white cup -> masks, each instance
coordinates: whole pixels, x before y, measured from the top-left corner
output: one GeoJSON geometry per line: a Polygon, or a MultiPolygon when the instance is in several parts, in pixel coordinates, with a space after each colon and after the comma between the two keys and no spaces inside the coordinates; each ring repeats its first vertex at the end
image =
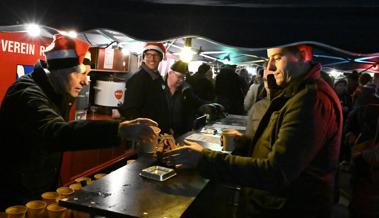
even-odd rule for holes
{"type": "Polygon", "coordinates": [[[223,129],[220,140],[221,140],[221,145],[223,149],[223,151],[230,152],[232,152],[233,151],[235,147],[234,143],[234,139],[237,135],[238,132],[234,129],[223,129]]]}

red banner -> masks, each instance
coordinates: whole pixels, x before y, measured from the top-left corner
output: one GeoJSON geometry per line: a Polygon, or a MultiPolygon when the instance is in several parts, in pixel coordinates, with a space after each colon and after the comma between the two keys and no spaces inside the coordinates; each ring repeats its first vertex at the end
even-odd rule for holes
{"type": "Polygon", "coordinates": [[[29,36],[26,32],[0,32],[0,102],[1,102],[8,88],[16,79],[18,77],[30,71],[37,60],[42,59],[44,60],[45,58],[43,53],[46,46],[49,45],[52,39],[41,37],[33,37],[29,36]]]}

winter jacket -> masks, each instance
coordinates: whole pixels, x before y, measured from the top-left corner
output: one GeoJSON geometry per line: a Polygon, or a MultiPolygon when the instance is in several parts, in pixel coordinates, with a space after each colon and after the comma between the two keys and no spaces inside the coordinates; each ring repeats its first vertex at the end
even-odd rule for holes
{"type": "Polygon", "coordinates": [[[119,108],[121,115],[127,119],[133,119],[138,117],[142,117],[149,118],[157,122],[162,132],[169,132],[170,127],[169,123],[168,106],[167,101],[165,95],[165,90],[167,88],[163,79],[159,73],[150,71],[146,66],[147,65],[142,64],[140,70],[133,74],[131,78],[127,80],[126,86],[126,90],[124,104],[119,108]]]}
{"type": "Polygon", "coordinates": [[[332,88],[320,78],[320,65],[315,65],[308,73],[293,81],[276,97],[272,101],[262,119],[252,141],[252,148],[246,157],[226,154],[204,149],[198,168],[203,176],[219,182],[230,183],[250,188],[250,192],[245,197],[240,209],[243,217],[253,217],[255,213],[263,217],[282,217],[286,215],[293,217],[329,217],[332,204],[334,179],[339,155],[339,149],[342,130],[342,111],[338,98],[332,88]]]}
{"type": "Polygon", "coordinates": [[[163,133],[169,133],[174,131],[176,135],[181,134],[191,129],[191,121],[193,121],[197,108],[201,105],[208,102],[199,99],[193,92],[190,86],[184,85],[178,88],[176,99],[174,108],[169,109],[168,97],[167,94],[169,90],[165,81],[159,74],[150,70],[143,64],[142,64],[141,68],[126,82],[126,92],[124,104],[119,109],[122,116],[128,119],[143,117],[149,118],[157,122],[163,133]],[[179,125],[177,120],[182,120],[179,125]],[[175,114],[176,115],[170,114],[170,111],[175,114]]]}
{"type": "Polygon", "coordinates": [[[58,184],[62,155],[62,151],[117,146],[120,142],[118,135],[118,122],[114,121],[68,121],[69,110],[74,99],[56,93],[50,83],[44,69],[38,63],[33,73],[20,78],[8,89],[0,109],[0,138],[3,151],[0,155],[0,171],[3,175],[0,181],[0,207],[5,207],[15,203],[22,204],[27,200],[40,198],[41,193],[55,190],[58,184]]]}

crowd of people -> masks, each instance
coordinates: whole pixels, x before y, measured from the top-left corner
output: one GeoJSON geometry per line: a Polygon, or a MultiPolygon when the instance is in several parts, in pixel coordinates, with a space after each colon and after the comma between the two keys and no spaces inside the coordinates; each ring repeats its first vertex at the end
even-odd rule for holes
{"type": "Polygon", "coordinates": [[[200,65],[195,75],[190,75],[187,63],[177,60],[163,78],[157,67],[167,54],[163,43],[145,43],[142,66],[127,80],[124,104],[119,107],[121,121],[68,120],[68,113],[73,101],[87,82],[87,76],[90,70],[89,44],[81,40],[55,34],[53,43],[45,50],[47,63],[37,62],[32,74],[20,78],[8,90],[0,108],[0,130],[2,145],[9,150],[0,157],[0,169],[6,176],[0,180],[0,208],[4,209],[8,205],[22,203],[56,187],[63,151],[103,147],[118,146],[128,140],[153,141],[156,136],[152,128],[158,126],[162,132],[178,136],[190,130],[201,105],[217,102],[230,114],[248,115],[248,125],[245,134],[236,131],[236,148],[232,154],[209,150],[194,142],[186,141],[184,146],[165,153],[164,160],[169,166],[175,163],[176,167],[197,169],[202,176],[217,182],[234,184],[242,187],[238,217],[331,217],[338,192],[338,170],[341,163],[351,164],[353,189],[350,210],[352,217],[377,217],[379,213],[379,194],[377,187],[379,183],[379,121],[379,73],[372,78],[370,74],[353,72],[333,81],[322,70],[322,66],[311,59],[313,54],[311,45],[300,45],[267,49],[267,62],[257,70],[256,78],[249,80],[245,69],[238,69],[234,66],[224,66],[214,79],[211,66],[205,63],[200,65]]]}

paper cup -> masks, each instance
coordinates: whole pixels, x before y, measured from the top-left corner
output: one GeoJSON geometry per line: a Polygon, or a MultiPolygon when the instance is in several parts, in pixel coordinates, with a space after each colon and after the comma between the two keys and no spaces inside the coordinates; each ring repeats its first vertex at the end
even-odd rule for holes
{"type": "Polygon", "coordinates": [[[41,200],[34,200],[26,203],[28,218],[43,218],[45,215],[45,210],[47,206],[47,204],[45,201],[41,200]]]}
{"type": "Polygon", "coordinates": [[[96,180],[100,179],[106,175],[108,174],[103,173],[99,173],[94,175],[94,179],[96,180]]]}
{"type": "Polygon", "coordinates": [[[67,197],[73,193],[74,193],[74,190],[69,187],[60,187],[56,189],[56,191],[59,195],[59,199],[62,199],[67,197]]]}
{"type": "Polygon", "coordinates": [[[26,213],[27,211],[27,207],[23,205],[16,205],[14,206],[8,207],[5,211],[6,215],[7,213],[7,218],[25,218],[26,213]]]}
{"type": "Polygon", "coordinates": [[[235,129],[223,129],[220,140],[221,140],[221,146],[222,146],[224,151],[231,152],[233,151],[235,147],[234,142],[234,138],[235,138],[237,134],[235,129]]]}
{"type": "Polygon", "coordinates": [[[83,186],[79,183],[74,183],[70,185],[69,188],[70,188],[75,191],[76,191],[80,190],[83,186]]]}
{"type": "Polygon", "coordinates": [[[80,177],[76,179],[75,178],[75,182],[80,183],[84,188],[84,186],[92,184],[92,180],[88,177],[80,177]]]}
{"type": "Polygon", "coordinates": [[[46,192],[41,195],[41,196],[43,200],[47,203],[47,205],[54,203],[56,203],[57,200],[59,196],[60,195],[56,192],[46,192]]]}
{"type": "Polygon", "coordinates": [[[55,204],[51,204],[47,206],[47,212],[48,218],[65,218],[65,216],[67,208],[59,206],[58,204],[54,203],[55,204]]]}

